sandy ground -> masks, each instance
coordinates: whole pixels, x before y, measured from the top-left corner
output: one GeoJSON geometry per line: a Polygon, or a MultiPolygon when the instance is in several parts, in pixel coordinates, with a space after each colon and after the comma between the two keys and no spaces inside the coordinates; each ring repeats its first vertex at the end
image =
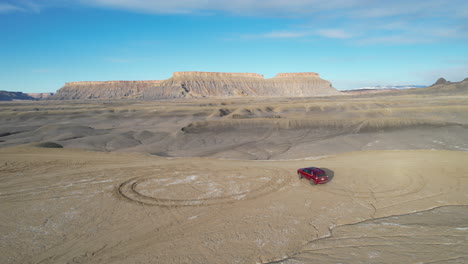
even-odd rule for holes
{"type": "Polygon", "coordinates": [[[468,132],[468,99],[463,97],[422,98],[406,97],[313,99],[291,101],[286,99],[222,101],[199,100],[175,102],[7,103],[0,108],[0,211],[0,263],[468,263],[468,132]],[[326,185],[313,185],[297,177],[296,169],[308,166],[326,167],[332,179],[326,185]],[[39,142],[53,142],[66,148],[37,148],[39,142]]]}
{"type": "Polygon", "coordinates": [[[442,151],[371,151],[347,153],[315,160],[275,161],[241,161],[206,158],[164,158],[138,154],[99,153],[77,150],[16,147],[0,149],[2,174],[0,190],[1,208],[1,263],[262,263],[287,259],[293,263],[302,263],[302,259],[331,263],[340,258],[346,263],[379,262],[383,263],[406,262],[409,254],[414,262],[443,261],[451,258],[461,263],[468,261],[467,221],[468,207],[453,207],[451,216],[463,215],[458,221],[445,223],[446,214],[433,217],[433,222],[424,223],[426,217],[413,215],[411,220],[401,217],[397,224],[381,218],[407,214],[450,205],[468,205],[468,168],[466,164],[468,152],[442,151]],[[334,172],[333,180],[325,185],[312,185],[296,176],[295,169],[311,164],[329,169],[334,172]],[[400,227],[401,236],[395,233],[394,227],[400,227]],[[401,249],[402,242],[412,245],[401,249]],[[378,222],[362,222],[375,218],[378,222]],[[380,244],[379,248],[372,247],[373,243],[380,244]],[[375,240],[362,242],[366,238],[375,240]]]}

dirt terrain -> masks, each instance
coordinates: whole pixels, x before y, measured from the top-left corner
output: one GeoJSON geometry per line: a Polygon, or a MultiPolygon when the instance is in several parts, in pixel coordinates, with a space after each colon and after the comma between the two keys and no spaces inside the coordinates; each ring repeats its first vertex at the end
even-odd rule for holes
{"type": "Polygon", "coordinates": [[[376,263],[466,263],[468,259],[468,196],[466,192],[468,185],[468,96],[395,94],[366,97],[343,96],[320,98],[208,99],[160,101],[18,102],[1,103],[0,111],[0,210],[0,263],[376,263]],[[332,179],[325,185],[313,185],[297,177],[296,169],[308,166],[326,168],[332,179]]]}
{"type": "Polygon", "coordinates": [[[164,101],[92,101],[86,102],[74,101],[4,102],[0,109],[0,147],[39,142],[55,142],[65,147],[101,151],[140,152],[169,157],[210,157],[257,160],[278,159],[292,159],[326,155],[360,150],[419,149],[468,150],[468,97],[464,95],[451,96],[415,95],[392,95],[385,96],[359,97],[342,96],[317,98],[217,99],[184,99],[164,101]]]}

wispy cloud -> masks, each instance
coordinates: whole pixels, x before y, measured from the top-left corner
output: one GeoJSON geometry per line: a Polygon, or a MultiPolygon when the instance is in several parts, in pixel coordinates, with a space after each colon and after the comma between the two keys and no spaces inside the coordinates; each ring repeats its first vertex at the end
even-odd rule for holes
{"type": "Polygon", "coordinates": [[[291,0],[287,1],[281,0],[271,0],[267,1],[263,0],[173,0],[171,1],[163,0],[81,0],[84,4],[98,7],[124,9],[133,11],[144,12],[180,14],[215,12],[220,11],[240,15],[269,15],[292,16],[309,14],[336,8],[344,8],[359,5],[362,0],[330,0],[326,1],[316,0],[291,0]]]}
{"type": "Polygon", "coordinates": [[[8,3],[0,3],[0,13],[7,13],[19,11],[25,11],[24,9],[18,6],[13,5],[8,3]]]}
{"type": "Polygon", "coordinates": [[[466,0],[395,0],[391,1],[385,0],[329,0],[325,1],[321,0],[267,0],[174,0],[170,1],[164,0],[64,0],[78,2],[91,6],[107,8],[113,8],[144,12],[182,14],[193,13],[219,11],[240,15],[258,15],[303,16],[313,14],[321,14],[324,12],[339,12],[340,17],[367,18],[376,18],[400,16],[406,16],[419,17],[452,15],[463,16],[468,14],[460,10],[466,10],[468,4],[466,0]]]}
{"type": "Polygon", "coordinates": [[[273,31],[265,33],[253,34],[242,36],[245,38],[276,38],[280,39],[285,38],[299,38],[317,36],[334,39],[342,39],[351,38],[352,36],[351,34],[339,29],[320,29],[315,31],[311,30],[306,30],[300,31],[292,30],[288,31],[288,30],[273,31]]]}
{"type": "Polygon", "coordinates": [[[317,30],[317,34],[321,36],[329,38],[344,39],[351,38],[352,36],[353,35],[340,29],[319,29],[321,30],[317,30]]]}
{"type": "Polygon", "coordinates": [[[309,32],[291,31],[271,31],[271,32],[255,34],[242,35],[242,38],[250,39],[263,38],[269,38],[273,39],[276,38],[280,39],[295,38],[299,38],[304,37],[310,35],[310,33],[309,32]]]}
{"type": "Polygon", "coordinates": [[[413,36],[401,35],[391,35],[389,36],[382,36],[370,37],[357,40],[358,43],[363,44],[386,44],[390,45],[401,44],[414,44],[427,43],[431,42],[431,40],[422,38],[418,38],[413,36]]]}
{"type": "Polygon", "coordinates": [[[6,3],[0,4],[0,10],[17,10],[25,9],[38,11],[42,8],[58,6],[72,6],[81,5],[93,7],[120,9],[134,12],[180,14],[188,14],[222,12],[238,15],[250,15],[283,16],[287,17],[296,16],[332,16],[362,19],[363,18],[380,18],[402,16],[417,18],[434,16],[441,17],[454,16],[468,18],[468,2],[464,0],[394,0],[390,1],[386,0],[295,0],[219,0],[94,0],[5,0],[6,3]]]}
{"type": "Polygon", "coordinates": [[[303,37],[309,34],[305,33],[306,32],[294,32],[280,31],[278,32],[273,32],[264,34],[263,37],[268,38],[294,38],[303,37]]]}
{"type": "Polygon", "coordinates": [[[24,12],[30,12],[39,13],[41,10],[41,6],[37,0],[17,0],[13,1],[10,1],[10,3],[0,3],[0,13],[4,13],[19,12],[17,11],[24,12]]]}
{"type": "Polygon", "coordinates": [[[113,9],[124,10],[130,12],[138,12],[160,14],[196,15],[201,14],[228,14],[238,16],[251,16],[291,18],[299,19],[305,23],[312,25],[306,30],[295,27],[279,29],[272,28],[270,32],[246,36],[252,38],[301,38],[311,36],[318,36],[363,44],[376,44],[387,43],[398,44],[423,43],[443,41],[447,38],[463,38],[468,35],[467,21],[468,17],[468,1],[464,0],[366,0],[267,0],[128,0],[4,0],[7,2],[0,5],[0,13],[20,11],[40,12],[43,8],[83,6],[90,8],[113,9]]]}

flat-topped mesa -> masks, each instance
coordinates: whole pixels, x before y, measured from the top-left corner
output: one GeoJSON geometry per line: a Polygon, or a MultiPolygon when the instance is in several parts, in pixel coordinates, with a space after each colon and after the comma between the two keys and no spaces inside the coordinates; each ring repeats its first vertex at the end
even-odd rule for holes
{"type": "Polygon", "coordinates": [[[71,82],[67,83],[52,96],[47,99],[56,100],[64,100],[87,99],[110,99],[133,98],[138,97],[142,90],[161,85],[162,81],[158,80],[151,80],[147,81],[93,81],[71,82]]]}
{"type": "Polygon", "coordinates": [[[125,81],[119,80],[121,81],[85,81],[71,82],[67,82],[66,81],[65,86],[81,86],[100,85],[119,85],[138,84],[147,84],[151,85],[155,84],[159,84],[163,82],[162,80],[153,80],[133,81],[125,81]]]}
{"type": "Polygon", "coordinates": [[[306,97],[336,95],[340,94],[329,82],[320,78],[318,74],[313,72],[293,73],[279,73],[273,78],[265,79],[263,75],[255,73],[233,73],[189,71],[187,72],[175,72],[171,78],[161,81],[116,81],[94,82],[70,82],[60,89],[50,99],[119,99],[126,98],[150,100],[155,99],[186,98],[219,97],[306,97]]]}
{"type": "Polygon", "coordinates": [[[186,71],[182,72],[174,72],[173,74],[173,78],[188,77],[242,77],[255,78],[259,78],[263,79],[264,77],[265,76],[255,73],[235,73],[215,72],[210,72],[190,71],[186,71]]]}
{"type": "Polygon", "coordinates": [[[303,72],[299,73],[279,73],[273,78],[288,78],[305,77],[312,77],[316,78],[319,77],[319,74],[314,72],[303,72]]]}

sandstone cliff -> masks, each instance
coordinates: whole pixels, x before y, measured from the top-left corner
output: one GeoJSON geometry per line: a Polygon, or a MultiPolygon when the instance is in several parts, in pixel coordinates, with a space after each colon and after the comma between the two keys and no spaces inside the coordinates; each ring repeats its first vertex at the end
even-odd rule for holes
{"type": "Polygon", "coordinates": [[[114,99],[131,98],[140,94],[143,89],[159,85],[162,81],[103,81],[101,82],[71,82],[67,83],[53,95],[50,99],[66,100],[79,99],[114,99]]]}
{"type": "Polygon", "coordinates": [[[67,83],[50,99],[116,99],[127,98],[150,99],[185,98],[214,97],[249,96],[281,97],[323,96],[340,94],[328,81],[321,79],[317,73],[281,73],[270,79],[264,79],[263,75],[252,73],[230,73],[208,72],[175,72],[171,78],[161,81],[118,81],[96,82],[75,82],[67,83]]]}

